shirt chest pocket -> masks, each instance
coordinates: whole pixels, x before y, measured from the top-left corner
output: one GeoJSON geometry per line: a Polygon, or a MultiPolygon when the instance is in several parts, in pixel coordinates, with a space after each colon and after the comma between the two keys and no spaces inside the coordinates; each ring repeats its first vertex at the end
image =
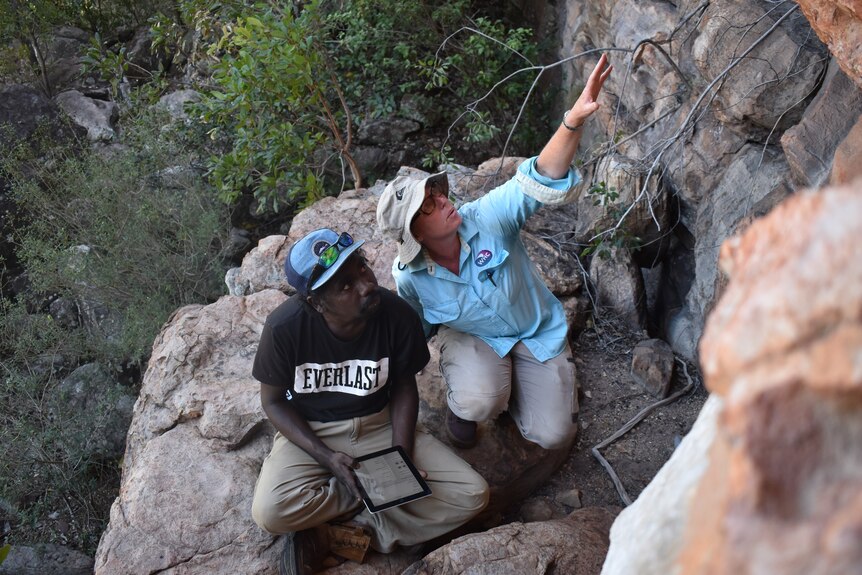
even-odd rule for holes
{"type": "Polygon", "coordinates": [[[456,320],[460,315],[460,306],[458,301],[454,300],[448,300],[443,302],[436,302],[432,305],[423,305],[423,313],[425,320],[431,324],[443,324],[456,320]]]}
{"type": "MultiPolygon", "coordinates": [[[[489,281],[496,286],[501,278],[506,272],[507,268],[507,261],[509,257],[509,251],[501,250],[498,254],[480,268],[476,275],[477,279],[481,282],[489,281]]],[[[475,264],[478,266],[478,262],[475,264]]]]}

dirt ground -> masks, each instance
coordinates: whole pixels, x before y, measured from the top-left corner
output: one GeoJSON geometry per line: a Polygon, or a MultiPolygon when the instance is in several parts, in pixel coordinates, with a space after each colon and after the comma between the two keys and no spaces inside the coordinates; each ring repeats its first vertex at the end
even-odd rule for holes
{"type": "MultiPolygon", "coordinates": [[[[507,511],[507,521],[525,521],[563,517],[577,507],[577,497],[572,498],[572,493],[578,493],[582,507],[596,506],[621,508],[625,506],[609,475],[592,454],[591,449],[612,435],[642,410],[659,400],[646,392],[631,378],[630,371],[633,347],[645,336],[601,331],[592,328],[583,332],[574,343],[573,348],[581,390],[579,435],[567,461],[525,503],[507,511]]],[[[631,499],[635,500],[671,455],[676,446],[692,427],[708,395],[695,365],[687,364],[688,373],[695,384],[694,389],[670,404],[657,408],[630,431],[600,451],[614,469],[631,499]]],[[[682,389],[689,383],[681,366],[677,361],[670,394],[682,389]]]]}

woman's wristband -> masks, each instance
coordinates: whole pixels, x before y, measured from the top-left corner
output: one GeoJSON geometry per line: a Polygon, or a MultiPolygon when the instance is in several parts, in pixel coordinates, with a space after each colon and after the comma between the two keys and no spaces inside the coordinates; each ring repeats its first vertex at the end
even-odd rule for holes
{"type": "Polygon", "coordinates": [[[567,110],[564,114],[562,123],[563,127],[564,127],[570,131],[576,131],[580,130],[583,126],[583,123],[579,125],[575,126],[571,126],[566,123],[566,119],[568,114],[571,110],[567,110]]]}

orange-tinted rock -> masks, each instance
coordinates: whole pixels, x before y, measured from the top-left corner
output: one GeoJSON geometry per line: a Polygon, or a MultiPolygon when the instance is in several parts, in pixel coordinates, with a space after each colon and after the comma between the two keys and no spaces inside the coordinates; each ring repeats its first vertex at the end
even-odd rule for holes
{"type": "Polygon", "coordinates": [[[858,574],[862,568],[862,259],[858,254],[858,241],[862,234],[862,182],[849,186],[799,193],[722,246],[721,265],[731,278],[723,295],[709,319],[701,344],[701,359],[708,387],[727,400],[710,462],[690,516],[686,543],[679,564],[681,574],[858,574]]]}
{"type": "Polygon", "coordinates": [[[862,43],[862,3],[858,0],[798,0],[798,4],[820,39],[827,45],[844,72],[862,89],[862,51],[860,47],[862,43]]]}
{"type": "Polygon", "coordinates": [[[862,176],[862,143],[862,115],[842,142],[838,146],[835,152],[833,160],[831,179],[831,184],[836,185],[846,184],[862,176]]]}

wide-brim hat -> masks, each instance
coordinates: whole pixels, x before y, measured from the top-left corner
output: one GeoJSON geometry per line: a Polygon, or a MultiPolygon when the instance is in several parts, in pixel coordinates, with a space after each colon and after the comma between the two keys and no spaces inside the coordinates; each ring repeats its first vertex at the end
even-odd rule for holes
{"type": "Polygon", "coordinates": [[[330,246],[338,242],[340,235],[331,229],[323,228],[311,232],[304,236],[291,247],[285,260],[284,268],[288,282],[299,294],[306,296],[311,292],[323,286],[338,270],[347,260],[354,251],[364,244],[364,240],[354,240],[352,244],[341,249],[335,262],[316,279],[313,285],[309,285],[309,281],[322,252],[330,246]]]}
{"type": "Polygon", "coordinates": [[[388,238],[397,242],[398,256],[401,263],[406,264],[412,261],[421,251],[421,245],[413,235],[410,229],[412,221],[424,200],[426,185],[430,183],[442,181],[448,186],[447,172],[441,172],[422,179],[412,178],[408,176],[399,176],[387,185],[380,198],[377,208],[377,221],[380,231],[388,238]]]}

